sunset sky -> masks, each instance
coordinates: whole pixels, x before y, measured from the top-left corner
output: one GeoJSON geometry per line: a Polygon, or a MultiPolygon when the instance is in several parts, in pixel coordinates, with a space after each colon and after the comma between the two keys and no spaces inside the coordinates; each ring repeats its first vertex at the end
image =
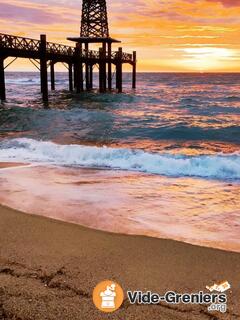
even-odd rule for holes
{"type": "MultiPolygon", "coordinates": [[[[208,71],[240,71],[240,0],[130,0],[126,1],[114,0],[107,1],[111,36],[121,40],[125,51],[137,50],[138,56],[138,71],[197,71],[201,72],[208,71]]],[[[66,37],[79,35],[81,8],[81,1],[73,0],[36,0],[32,1],[22,0],[1,0],[0,7],[0,16],[1,32],[30,37],[39,38],[39,33],[46,33],[49,41],[67,43],[66,37]]],[[[18,60],[12,65],[10,69],[27,70],[34,70],[29,61],[18,60]]]]}

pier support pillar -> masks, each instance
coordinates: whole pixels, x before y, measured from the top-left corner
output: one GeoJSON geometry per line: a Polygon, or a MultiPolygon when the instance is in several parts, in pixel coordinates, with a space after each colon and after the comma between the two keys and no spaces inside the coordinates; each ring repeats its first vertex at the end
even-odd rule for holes
{"type": "Polygon", "coordinates": [[[73,68],[72,63],[69,63],[68,67],[69,73],[69,91],[73,91],[73,71],[72,73],[73,68]]]}
{"type": "Polygon", "coordinates": [[[79,83],[80,87],[80,91],[81,93],[84,89],[83,88],[83,65],[81,61],[80,60],[79,67],[79,81],[80,79],[79,83]]]}
{"type": "Polygon", "coordinates": [[[5,101],[6,99],[6,94],[5,83],[5,79],[4,62],[4,58],[2,57],[0,57],[0,100],[5,101]]]}
{"type": "Polygon", "coordinates": [[[106,45],[104,42],[102,48],[99,48],[99,88],[100,92],[105,92],[106,90],[106,45]]]}
{"type": "Polygon", "coordinates": [[[47,70],[47,66],[46,47],[46,35],[41,35],[40,38],[40,68],[41,86],[41,90],[44,103],[48,101],[48,83],[47,70]]]}
{"type": "Polygon", "coordinates": [[[116,88],[120,94],[122,91],[122,48],[119,48],[118,53],[116,68],[116,88]]]}
{"type": "Polygon", "coordinates": [[[82,60],[82,44],[78,43],[76,45],[75,51],[75,55],[74,72],[74,80],[75,84],[76,92],[79,93],[83,91],[83,77],[82,60]]]}
{"type": "Polygon", "coordinates": [[[76,76],[76,71],[77,73],[76,68],[76,63],[74,63],[73,66],[73,84],[75,90],[76,88],[76,84],[77,82],[76,79],[77,81],[76,76]]]}
{"type": "Polygon", "coordinates": [[[111,90],[112,88],[112,66],[111,61],[112,47],[111,43],[108,43],[108,89],[111,90]]]}
{"type": "Polygon", "coordinates": [[[55,90],[55,76],[54,63],[55,62],[51,61],[50,66],[51,83],[51,90],[55,90]]]}
{"type": "Polygon", "coordinates": [[[91,88],[90,83],[90,67],[91,67],[87,62],[85,65],[85,77],[86,89],[88,92],[91,88]]]}
{"type": "Polygon", "coordinates": [[[132,88],[135,89],[136,87],[136,51],[133,51],[133,63],[132,78],[132,88]]]}
{"type": "MultiPolygon", "coordinates": [[[[90,82],[89,67],[90,67],[87,61],[85,64],[85,76],[86,88],[87,92],[90,88],[90,82]]],[[[89,53],[89,44],[87,43],[85,43],[85,52],[86,58],[88,61],[89,53]]]]}
{"type": "Polygon", "coordinates": [[[103,52],[102,48],[99,48],[99,91],[101,92],[105,91],[103,89],[103,81],[102,66],[103,52]]]}
{"type": "Polygon", "coordinates": [[[102,50],[103,48],[102,52],[103,56],[102,66],[103,82],[103,90],[105,93],[106,89],[106,43],[103,43],[102,46],[102,50]]]}
{"type": "Polygon", "coordinates": [[[93,89],[93,66],[91,63],[89,66],[89,88],[92,89],[93,89]]]}

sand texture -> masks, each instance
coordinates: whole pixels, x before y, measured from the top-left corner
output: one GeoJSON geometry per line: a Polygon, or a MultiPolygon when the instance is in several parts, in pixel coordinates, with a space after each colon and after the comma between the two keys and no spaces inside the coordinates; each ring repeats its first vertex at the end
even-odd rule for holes
{"type": "Polygon", "coordinates": [[[4,207],[0,207],[0,319],[37,320],[96,320],[109,319],[130,320],[147,319],[151,320],[160,319],[174,320],[189,319],[227,319],[231,320],[240,319],[239,303],[240,299],[240,254],[189,245],[180,242],[137,236],[121,235],[92,230],[76,225],[57,221],[42,217],[29,215],[4,207]],[[231,283],[232,287],[228,294],[228,310],[227,314],[215,313],[209,313],[206,306],[169,305],[143,306],[135,305],[131,306],[126,298],[121,309],[111,315],[104,314],[97,310],[92,302],[92,291],[96,284],[105,279],[116,280],[125,290],[151,290],[162,293],[168,290],[175,290],[179,292],[192,292],[202,290],[206,291],[205,286],[220,281],[227,280],[231,283]]]}

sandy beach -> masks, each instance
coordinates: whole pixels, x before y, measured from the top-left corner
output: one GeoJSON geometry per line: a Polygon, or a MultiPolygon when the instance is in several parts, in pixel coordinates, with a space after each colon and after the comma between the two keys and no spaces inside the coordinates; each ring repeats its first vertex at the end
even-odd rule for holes
{"type": "Polygon", "coordinates": [[[48,218],[30,215],[13,210],[6,207],[0,207],[0,319],[19,319],[24,320],[63,319],[83,320],[92,319],[181,319],[227,319],[231,320],[240,318],[239,303],[240,293],[239,276],[240,254],[195,246],[174,241],[157,239],[140,236],[119,235],[92,230],[73,224],[52,220],[48,218]],[[208,312],[206,306],[165,305],[149,306],[131,306],[125,297],[124,303],[120,310],[111,315],[106,315],[97,310],[92,302],[92,292],[96,284],[105,279],[116,280],[125,290],[150,290],[161,293],[170,290],[194,292],[194,291],[205,290],[205,286],[228,279],[232,287],[228,294],[228,310],[226,314],[208,312]]]}

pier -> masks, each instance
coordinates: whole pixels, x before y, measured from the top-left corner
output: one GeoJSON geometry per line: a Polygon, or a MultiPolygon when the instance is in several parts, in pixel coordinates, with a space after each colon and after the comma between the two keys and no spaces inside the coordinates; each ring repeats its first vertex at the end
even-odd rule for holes
{"type": "Polygon", "coordinates": [[[128,64],[132,66],[132,88],[136,88],[136,50],[132,54],[123,52],[120,46],[117,51],[112,51],[112,44],[121,42],[110,37],[108,27],[106,1],[100,0],[90,1],[83,0],[81,28],[80,37],[69,37],[68,40],[74,42],[75,46],[69,46],[51,42],[48,42],[45,34],[40,35],[40,39],[33,39],[0,33],[0,100],[5,101],[6,97],[5,71],[9,65],[13,63],[18,58],[25,58],[30,60],[39,71],[42,97],[44,102],[48,102],[48,71],[50,68],[50,74],[51,90],[55,90],[55,64],[60,62],[64,64],[68,70],[69,86],[70,91],[74,90],[78,93],[93,89],[93,68],[96,64],[98,68],[99,80],[99,92],[103,93],[113,89],[113,75],[115,74],[116,91],[122,93],[122,82],[123,64],[128,64]],[[90,43],[100,43],[99,50],[90,50],[90,43]],[[7,65],[5,60],[10,57],[12,60],[7,65]],[[113,74],[113,65],[116,71],[113,74]]]}

